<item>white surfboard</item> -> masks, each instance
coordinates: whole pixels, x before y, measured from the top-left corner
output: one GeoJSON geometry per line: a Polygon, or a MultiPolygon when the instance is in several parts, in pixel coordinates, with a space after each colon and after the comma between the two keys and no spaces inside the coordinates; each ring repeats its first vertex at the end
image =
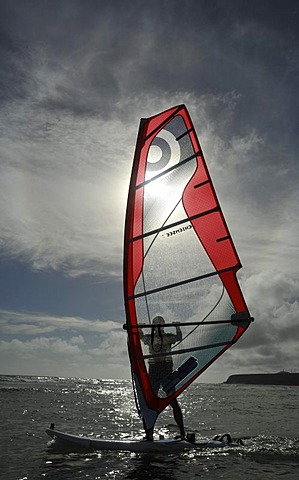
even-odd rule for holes
{"type": "Polygon", "coordinates": [[[102,450],[117,450],[137,452],[146,452],[179,451],[194,449],[219,448],[233,448],[240,447],[241,443],[228,441],[229,437],[223,435],[220,440],[214,439],[204,442],[191,442],[179,439],[161,439],[153,441],[139,440],[131,440],[103,439],[81,436],[70,434],[53,429],[47,429],[46,432],[52,438],[87,449],[102,450]]]}

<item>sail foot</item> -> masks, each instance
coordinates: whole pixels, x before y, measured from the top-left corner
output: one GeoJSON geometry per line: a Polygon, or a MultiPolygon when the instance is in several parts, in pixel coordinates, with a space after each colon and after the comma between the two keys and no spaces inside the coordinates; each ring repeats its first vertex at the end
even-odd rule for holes
{"type": "Polygon", "coordinates": [[[138,405],[141,418],[142,418],[144,429],[146,433],[150,432],[153,428],[157,419],[158,415],[157,411],[154,410],[148,407],[144,397],[142,389],[140,384],[136,375],[133,376],[138,400],[138,405]]]}

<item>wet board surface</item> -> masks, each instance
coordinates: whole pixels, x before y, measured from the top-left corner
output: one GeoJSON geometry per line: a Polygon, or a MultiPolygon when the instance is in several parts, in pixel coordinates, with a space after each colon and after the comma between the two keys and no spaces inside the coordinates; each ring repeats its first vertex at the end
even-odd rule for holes
{"type": "Polygon", "coordinates": [[[179,439],[163,439],[151,441],[141,440],[133,440],[104,439],[80,436],[75,435],[63,432],[53,429],[47,429],[46,432],[52,438],[87,449],[104,450],[133,451],[131,452],[160,452],[165,451],[169,452],[174,451],[180,451],[194,449],[219,448],[233,448],[240,447],[239,443],[215,440],[211,440],[203,442],[191,442],[179,439]]]}

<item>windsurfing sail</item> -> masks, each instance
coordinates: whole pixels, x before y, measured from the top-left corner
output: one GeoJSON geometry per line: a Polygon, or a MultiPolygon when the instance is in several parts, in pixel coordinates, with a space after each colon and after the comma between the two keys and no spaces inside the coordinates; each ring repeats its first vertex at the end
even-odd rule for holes
{"type": "Polygon", "coordinates": [[[124,236],[124,295],[129,353],[138,406],[146,431],[152,428],[160,412],[231,346],[240,338],[250,324],[251,319],[236,276],[241,264],[219,204],[193,124],[185,105],[179,105],[152,117],[141,120],[138,135],[129,189],[124,236]],[[165,323],[163,327],[173,341],[178,330],[172,323],[176,321],[181,330],[170,350],[155,349],[153,340],[145,342],[143,338],[152,339],[159,329],[152,323],[155,316],[163,316],[165,323]],[[158,361],[161,369],[158,392],[150,371],[151,365],[158,361]],[[173,368],[169,371],[170,360],[173,368]]]}

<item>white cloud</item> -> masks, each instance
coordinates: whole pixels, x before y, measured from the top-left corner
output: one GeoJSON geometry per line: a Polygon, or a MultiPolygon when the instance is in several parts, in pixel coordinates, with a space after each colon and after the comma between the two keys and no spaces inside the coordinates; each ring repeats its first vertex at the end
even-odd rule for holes
{"type": "MultiPolygon", "coordinates": [[[[37,335],[56,332],[58,331],[62,332],[71,331],[97,333],[106,333],[112,330],[121,328],[119,323],[109,320],[105,321],[84,319],[79,317],[64,317],[45,315],[46,314],[18,312],[2,310],[0,313],[0,330],[2,334],[13,335],[37,335]]],[[[84,337],[72,337],[77,338],[78,342],[84,337]]]]}
{"type": "MultiPolygon", "coordinates": [[[[198,132],[210,155],[209,162],[215,167],[218,163],[222,172],[225,165],[219,158],[225,149],[215,125],[209,117],[211,105],[220,104],[227,113],[237,101],[233,96],[212,96],[200,98],[184,91],[174,96],[165,94],[163,100],[153,95],[128,97],[119,102],[110,118],[71,116],[65,112],[42,108],[31,100],[39,89],[43,90],[43,95],[51,99],[53,93],[51,85],[44,85],[36,71],[36,81],[26,100],[11,102],[2,112],[2,123],[6,125],[1,143],[1,167],[0,188],[1,196],[0,225],[2,250],[9,255],[25,259],[38,269],[62,269],[70,275],[88,274],[121,274],[121,253],[126,199],[136,135],[140,116],[149,116],[170,106],[185,101],[189,107],[195,123],[200,128],[198,132]],[[218,143],[218,152],[214,149],[218,143]]],[[[232,139],[231,153],[224,156],[233,165],[245,159],[256,146],[259,140],[252,132],[248,138],[232,139]]],[[[231,180],[232,171],[227,169],[225,185],[231,180]]]]}
{"type": "Polygon", "coordinates": [[[120,362],[122,358],[127,358],[126,336],[120,331],[115,331],[109,333],[97,348],[88,349],[88,354],[101,358],[109,363],[116,363],[120,362]]]}
{"type": "Polygon", "coordinates": [[[14,352],[15,357],[30,358],[42,358],[36,355],[41,352],[43,355],[62,354],[67,356],[70,355],[76,355],[80,353],[80,349],[77,345],[73,345],[59,338],[36,337],[30,340],[22,341],[18,339],[14,339],[10,341],[0,341],[0,349],[2,354],[5,353],[11,354],[14,352]]]}
{"type": "Polygon", "coordinates": [[[247,302],[255,320],[236,345],[229,349],[213,367],[205,375],[226,379],[228,375],[236,373],[254,373],[275,372],[283,370],[298,371],[298,344],[299,336],[298,329],[299,307],[298,299],[299,281],[278,271],[270,270],[252,276],[244,281],[244,289],[247,302]]]}
{"type": "Polygon", "coordinates": [[[83,345],[85,344],[85,340],[82,335],[78,335],[80,336],[73,337],[70,339],[70,343],[73,345],[83,345]]]}
{"type": "Polygon", "coordinates": [[[111,332],[97,349],[88,349],[83,336],[73,337],[68,341],[58,337],[38,337],[28,340],[23,340],[15,339],[8,341],[0,340],[0,360],[2,368],[2,372],[10,374],[57,375],[57,371],[60,376],[76,376],[88,378],[129,378],[129,362],[125,347],[125,335],[121,336],[111,332]]]}
{"type": "Polygon", "coordinates": [[[258,316],[264,318],[265,316],[272,317],[276,315],[278,310],[285,304],[291,304],[298,298],[299,292],[299,281],[286,273],[278,271],[275,269],[270,268],[253,275],[244,282],[244,288],[246,292],[246,296],[249,303],[253,305],[258,316]]]}
{"type": "MultiPolygon", "coordinates": [[[[77,274],[81,271],[85,272],[88,266],[88,274],[119,273],[121,261],[121,251],[125,198],[125,191],[122,185],[123,173],[121,165],[124,153],[118,162],[119,155],[112,148],[115,130],[120,131],[116,123],[110,134],[110,141],[100,124],[90,126],[93,130],[94,148],[88,147],[90,155],[89,160],[83,146],[78,143],[78,139],[72,139],[73,145],[69,146],[62,143],[57,146],[55,136],[51,140],[40,143],[31,139],[29,144],[25,141],[14,139],[19,146],[17,153],[15,146],[6,148],[2,157],[5,161],[1,168],[0,186],[2,207],[0,212],[1,242],[3,250],[8,254],[29,260],[35,268],[59,268],[69,264],[69,270],[77,274]],[[105,136],[107,143],[107,149],[102,150],[95,140],[100,134],[105,136]],[[84,153],[77,151],[82,148],[84,153]]],[[[80,122],[73,126],[79,136],[80,122]]],[[[127,175],[129,179],[129,156],[127,175]]]]}

